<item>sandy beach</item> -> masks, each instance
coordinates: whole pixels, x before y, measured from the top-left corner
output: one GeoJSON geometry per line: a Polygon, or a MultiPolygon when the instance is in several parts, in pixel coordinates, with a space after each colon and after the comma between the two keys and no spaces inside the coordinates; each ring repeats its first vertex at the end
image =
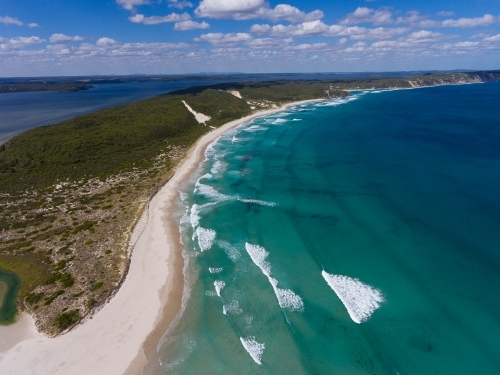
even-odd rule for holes
{"type": "Polygon", "coordinates": [[[19,321],[12,326],[0,326],[0,371],[1,375],[58,374],[84,375],[91,374],[140,374],[145,366],[155,358],[158,342],[180,310],[183,290],[183,262],[177,222],[171,216],[171,210],[178,196],[178,188],[198,167],[204,156],[207,146],[228,130],[258,117],[283,110],[288,106],[309,102],[304,101],[288,104],[280,108],[260,112],[228,123],[206,134],[199,140],[168,182],[152,199],[145,213],[146,224],[133,248],[129,271],[119,291],[100,311],[66,334],[55,338],[47,338],[36,331],[32,320],[27,314],[21,314],[19,321]]]}

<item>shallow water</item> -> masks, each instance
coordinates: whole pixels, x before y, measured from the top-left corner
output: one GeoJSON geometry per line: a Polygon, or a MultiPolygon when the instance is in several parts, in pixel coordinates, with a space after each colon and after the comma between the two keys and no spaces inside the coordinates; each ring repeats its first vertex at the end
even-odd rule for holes
{"type": "Polygon", "coordinates": [[[21,284],[21,280],[16,274],[0,269],[0,325],[7,325],[15,322],[17,310],[16,304],[20,286],[21,284]]]}
{"type": "Polygon", "coordinates": [[[207,159],[195,176],[182,189],[178,212],[185,247],[187,288],[184,314],[160,342],[161,372],[171,374],[441,374],[500,374],[500,298],[497,291],[500,284],[500,198],[497,191],[500,184],[500,84],[480,84],[370,93],[358,92],[349,100],[310,104],[258,119],[225,134],[206,151],[207,159]]]}

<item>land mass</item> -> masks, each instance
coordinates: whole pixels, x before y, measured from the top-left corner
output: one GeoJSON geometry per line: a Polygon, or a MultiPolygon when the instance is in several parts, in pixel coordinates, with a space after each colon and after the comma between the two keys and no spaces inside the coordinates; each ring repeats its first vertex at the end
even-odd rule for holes
{"type": "Polygon", "coordinates": [[[335,84],[344,89],[354,89],[353,85],[362,88],[413,87],[423,85],[437,85],[440,79],[444,83],[461,83],[473,81],[484,82],[497,79],[499,71],[461,71],[439,72],[432,71],[428,72],[383,72],[377,73],[373,72],[351,73],[307,73],[303,74],[297,73],[279,73],[267,74],[231,73],[209,74],[204,73],[188,75],[165,75],[87,76],[65,77],[0,78],[0,93],[28,92],[41,91],[73,91],[88,90],[99,84],[117,84],[135,82],[164,82],[187,81],[199,81],[206,82],[208,86],[213,80],[234,81],[260,81],[265,82],[285,80],[306,80],[313,76],[316,81],[335,84]]]}
{"type": "Polygon", "coordinates": [[[56,336],[70,329],[113,297],[127,274],[134,239],[133,231],[152,196],[172,177],[176,167],[186,156],[189,150],[201,136],[233,120],[267,109],[275,109],[286,103],[315,99],[329,99],[349,96],[348,90],[363,89],[406,88],[437,85],[500,81],[500,71],[477,72],[428,74],[409,77],[388,77],[360,79],[300,81],[279,80],[268,82],[231,83],[194,87],[76,117],[58,124],[34,129],[15,137],[0,147],[0,268],[16,272],[23,280],[19,294],[18,307],[32,316],[38,330],[49,336],[56,336]],[[184,102],[195,112],[205,115],[208,120],[200,124],[184,102]]]}

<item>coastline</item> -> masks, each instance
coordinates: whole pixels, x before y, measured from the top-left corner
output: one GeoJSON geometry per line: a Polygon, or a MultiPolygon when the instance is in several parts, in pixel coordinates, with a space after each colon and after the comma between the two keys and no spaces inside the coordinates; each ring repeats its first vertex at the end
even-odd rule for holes
{"type": "MultiPolygon", "coordinates": [[[[313,99],[285,104],[281,107],[263,111],[230,122],[202,136],[190,150],[187,157],[180,163],[172,177],[151,200],[147,210],[148,222],[133,248],[129,271],[121,287],[112,300],[102,307],[99,311],[70,332],[55,338],[48,338],[35,331],[32,319],[24,314],[19,321],[10,327],[10,342],[0,342],[6,351],[0,353],[0,369],[3,374],[35,373],[46,374],[138,374],[154,358],[159,341],[180,310],[184,283],[182,269],[183,260],[178,227],[169,210],[175,203],[178,193],[177,189],[198,167],[203,160],[206,148],[226,131],[259,117],[284,110],[290,106],[321,100],[313,99]]],[[[0,326],[0,338],[4,334],[0,326]]]]}

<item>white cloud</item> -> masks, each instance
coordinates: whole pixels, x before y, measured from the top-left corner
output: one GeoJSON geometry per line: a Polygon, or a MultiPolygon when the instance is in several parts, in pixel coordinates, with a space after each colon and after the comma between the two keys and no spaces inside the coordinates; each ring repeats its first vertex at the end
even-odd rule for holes
{"type": "Polygon", "coordinates": [[[407,40],[410,41],[423,42],[421,43],[428,42],[433,42],[448,37],[440,33],[423,30],[419,30],[421,31],[414,32],[408,35],[407,40]]]}
{"type": "Polygon", "coordinates": [[[183,9],[187,7],[193,7],[193,5],[191,2],[182,0],[168,0],[169,2],[169,3],[168,7],[172,7],[180,9],[183,9]]]}
{"type": "Polygon", "coordinates": [[[365,7],[358,7],[354,12],[347,15],[340,23],[342,25],[346,25],[363,23],[384,24],[388,24],[393,22],[391,13],[388,9],[376,10],[365,7]]]}
{"type": "Polygon", "coordinates": [[[485,14],[483,17],[469,18],[461,18],[456,20],[452,19],[449,19],[442,22],[442,26],[445,27],[471,28],[481,26],[489,26],[499,21],[498,17],[495,17],[489,14],[485,14]]]}
{"type": "Polygon", "coordinates": [[[317,20],[294,25],[284,25],[280,24],[272,26],[265,24],[257,24],[252,26],[250,31],[256,33],[268,33],[275,36],[348,36],[354,39],[387,39],[402,34],[408,30],[405,28],[367,28],[355,26],[333,25],[326,25],[321,21],[317,20]]]}
{"type": "Polygon", "coordinates": [[[96,46],[103,47],[109,47],[114,46],[119,44],[120,43],[115,40],[110,38],[104,37],[100,38],[99,38],[96,43],[96,46]]]}
{"type": "Polygon", "coordinates": [[[450,17],[454,15],[454,12],[448,11],[441,11],[436,14],[439,16],[446,17],[450,17]]]}
{"type": "Polygon", "coordinates": [[[213,45],[219,45],[236,44],[249,41],[253,38],[249,33],[230,33],[226,34],[222,33],[207,33],[209,34],[204,34],[199,37],[194,39],[197,42],[207,42],[213,45]]]}
{"type": "Polygon", "coordinates": [[[137,23],[141,23],[147,25],[152,25],[164,23],[175,22],[183,21],[188,20],[192,17],[187,13],[180,14],[172,13],[166,16],[154,16],[146,17],[142,14],[136,14],[128,18],[130,22],[137,23]]]}
{"type": "Polygon", "coordinates": [[[292,38],[281,39],[271,38],[258,38],[251,40],[246,44],[253,48],[260,48],[277,47],[284,46],[288,45],[293,42],[292,38]]]}
{"type": "Polygon", "coordinates": [[[25,24],[16,18],[8,16],[0,16],[0,23],[2,23],[6,25],[11,25],[22,26],[25,24]]]}
{"type": "Polygon", "coordinates": [[[264,0],[202,0],[199,5],[195,10],[195,14],[199,17],[206,17],[220,19],[227,19],[244,20],[260,18],[265,19],[269,19],[273,21],[282,20],[286,20],[290,22],[302,22],[315,20],[323,18],[324,14],[319,9],[309,13],[306,13],[293,6],[286,4],[278,4],[275,8],[271,8],[268,2],[264,0]]]}
{"type": "Polygon", "coordinates": [[[328,43],[316,43],[312,44],[302,44],[285,47],[284,50],[297,51],[311,51],[320,50],[324,49],[328,47],[328,43]]]}
{"type": "Polygon", "coordinates": [[[36,28],[41,26],[36,23],[29,23],[27,26],[30,28],[36,28]]]}
{"type": "Polygon", "coordinates": [[[189,30],[202,29],[206,29],[210,28],[210,25],[206,22],[205,21],[201,22],[201,23],[190,20],[183,20],[185,21],[180,21],[175,23],[174,28],[176,30],[185,31],[189,30]]]}
{"type": "Polygon", "coordinates": [[[2,40],[2,44],[0,45],[0,49],[6,50],[17,49],[22,49],[28,46],[45,42],[45,40],[35,36],[30,36],[32,37],[16,37],[8,39],[4,39],[2,40]]]}
{"type": "Polygon", "coordinates": [[[84,40],[84,38],[80,36],[68,36],[64,34],[58,33],[54,34],[49,38],[50,43],[61,43],[73,41],[80,41],[84,40]]]}
{"type": "Polygon", "coordinates": [[[149,51],[155,50],[159,51],[162,50],[183,49],[189,47],[190,45],[186,43],[126,43],[118,47],[121,49],[130,51],[133,50],[151,50],[149,51]]]}
{"type": "Polygon", "coordinates": [[[465,42],[459,42],[454,44],[455,47],[462,48],[471,48],[476,47],[481,43],[477,42],[463,41],[465,42]]]}
{"type": "Polygon", "coordinates": [[[142,5],[149,4],[149,0],[116,0],[116,3],[122,7],[123,8],[132,11],[134,11],[136,6],[142,5]]]}
{"type": "Polygon", "coordinates": [[[481,26],[486,27],[496,23],[500,23],[500,17],[496,17],[489,14],[486,14],[481,17],[471,18],[447,19],[448,20],[441,21],[425,20],[420,22],[419,25],[422,27],[433,27],[456,28],[472,28],[481,26]]]}
{"type": "Polygon", "coordinates": [[[482,40],[484,41],[489,42],[500,42],[500,34],[497,34],[497,35],[486,37],[482,40]]]}

